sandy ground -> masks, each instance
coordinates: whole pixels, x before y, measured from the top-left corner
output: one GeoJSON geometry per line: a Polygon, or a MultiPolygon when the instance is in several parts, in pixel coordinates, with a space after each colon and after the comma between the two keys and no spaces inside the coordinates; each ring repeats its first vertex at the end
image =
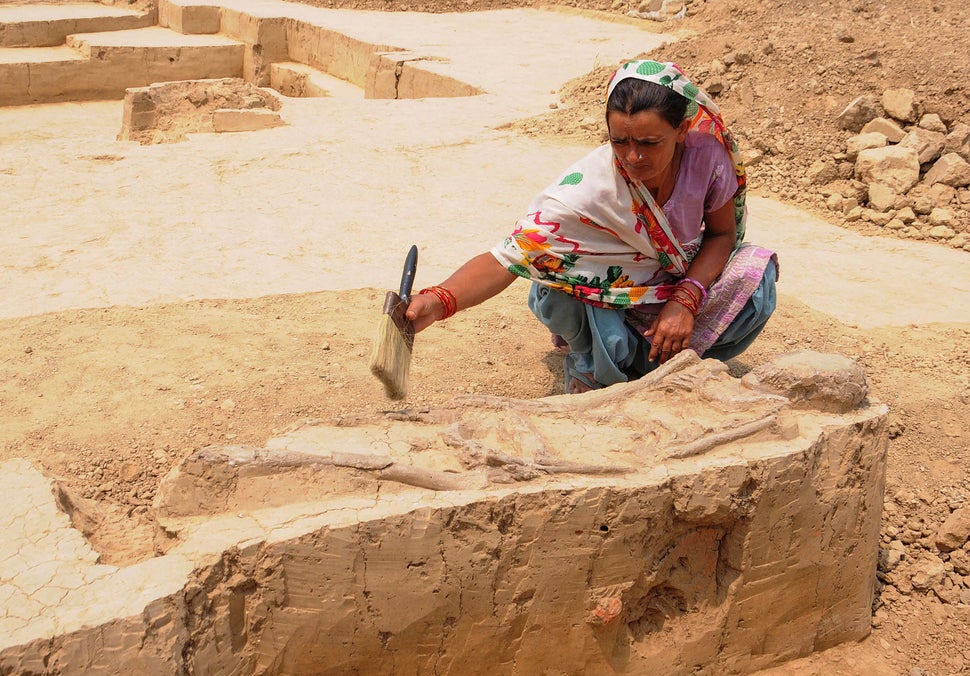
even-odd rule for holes
{"type": "MultiPolygon", "coordinates": [[[[253,134],[197,135],[178,145],[145,146],[117,141],[122,105],[116,101],[0,109],[0,192],[6,197],[0,228],[0,458],[26,457],[103,507],[105,522],[93,539],[108,561],[122,562],[151,555],[149,507],[158,479],[182,456],[208,443],[261,443],[295,421],[390,407],[365,367],[385,290],[394,287],[407,245],[420,245],[418,286],[439,282],[454,266],[501,238],[532,196],[589,146],[548,138],[527,138],[493,126],[494,115],[471,100],[378,102],[285,100],[283,114],[290,125],[253,134]]],[[[966,461],[970,399],[970,272],[965,253],[923,243],[863,237],[787,205],[754,196],[750,240],[776,247],[782,259],[781,307],[755,346],[731,365],[737,375],[779,352],[806,348],[847,354],[867,366],[874,398],[890,404],[893,430],[888,481],[889,500],[899,506],[887,527],[903,518],[938,528],[946,505],[970,496],[966,461]]],[[[547,336],[525,307],[525,283],[517,283],[506,293],[418,336],[407,406],[431,405],[467,391],[533,398],[561,392],[561,358],[550,351],[547,336]]],[[[929,591],[893,600],[868,641],[786,667],[786,673],[960,673],[970,662],[970,605],[943,603],[929,591]]]]}

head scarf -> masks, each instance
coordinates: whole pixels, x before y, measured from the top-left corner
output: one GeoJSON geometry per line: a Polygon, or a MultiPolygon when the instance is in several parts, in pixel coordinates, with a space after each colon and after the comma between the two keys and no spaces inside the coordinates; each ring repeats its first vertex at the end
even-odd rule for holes
{"type": "MultiPolygon", "coordinates": [[[[730,155],[737,178],[738,188],[734,198],[737,245],[744,239],[746,219],[745,197],[746,191],[746,175],[738,147],[723,121],[718,107],[708,95],[691,82],[680,68],[674,63],[649,60],[635,60],[623,64],[611,77],[607,91],[607,101],[619,82],[631,78],[666,86],[688,100],[686,115],[691,121],[689,130],[711,133],[720,141],[730,155]]],[[[641,216],[648,221],[647,227],[659,251],[674,259],[672,271],[685,272],[688,261],[675,260],[684,258],[683,252],[667,226],[665,218],[645,187],[629,179],[620,166],[621,172],[631,185],[636,195],[640,197],[641,216]]]]}
{"type": "Polygon", "coordinates": [[[676,64],[669,62],[665,63],[649,60],[638,60],[625,63],[613,73],[608,84],[607,101],[617,86],[623,80],[633,78],[665,86],[672,89],[688,100],[689,104],[687,114],[688,118],[696,115],[698,105],[703,105],[715,115],[719,115],[719,109],[710,97],[693,84],[676,64]]]}

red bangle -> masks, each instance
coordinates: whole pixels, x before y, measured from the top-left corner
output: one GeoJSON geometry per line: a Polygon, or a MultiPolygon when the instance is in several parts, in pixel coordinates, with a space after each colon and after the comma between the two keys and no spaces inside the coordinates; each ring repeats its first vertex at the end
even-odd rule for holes
{"type": "Polygon", "coordinates": [[[453,293],[448,289],[442,286],[434,286],[420,290],[418,295],[425,294],[431,294],[435,296],[443,306],[444,311],[440,320],[446,319],[454,315],[458,309],[457,301],[453,293]]]}
{"type": "Polygon", "coordinates": [[[698,308],[685,298],[678,296],[670,296],[669,300],[679,303],[690,311],[692,315],[696,315],[697,310],[698,308]]]}
{"type": "Polygon", "coordinates": [[[700,301],[702,302],[706,299],[707,291],[703,284],[697,280],[689,277],[684,277],[678,282],[678,286],[684,286],[684,288],[688,288],[684,285],[688,284],[692,285],[701,292],[701,296],[700,301]]]}
{"type": "Polygon", "coordinates": [[[682,292],[687,295],[695,307],[699,308],[702,301],[702,297],[695,290],[688,286],[684,285],[677,285],[672,295],[676,295],[678,292],[682,292]]]}

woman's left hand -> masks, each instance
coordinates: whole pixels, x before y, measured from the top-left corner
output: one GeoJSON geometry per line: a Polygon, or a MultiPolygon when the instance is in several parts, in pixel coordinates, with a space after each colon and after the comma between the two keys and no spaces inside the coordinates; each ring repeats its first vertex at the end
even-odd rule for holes
{"type": "MultiPolygon", "coordinates": [[[[729,199],[721,208],[705,213],[704,221],[706,229],[698,252],[687,271],[686,277],[696,280],[708,288],[721,273],[736,243],[736,231],[734,205],[729,199]]],[[[690,338],[694,328],[695,320],[692,310],[678,301],[668,300],[651,326],[644,334],[646,338],[653,338],[648,360],[663,363],[681,351],[690,347],[690,338]]],[[[681,290],[673,293],[693,295],[681,290]]]]}
{"type": "Polygon", "coordinates": [[[644,335],[653,340],[648,360],[663,363],[681,351],[690,347],[690,339],[694,326],[694,316],[689,309],[677,302],[667,302],[644,335]]]}

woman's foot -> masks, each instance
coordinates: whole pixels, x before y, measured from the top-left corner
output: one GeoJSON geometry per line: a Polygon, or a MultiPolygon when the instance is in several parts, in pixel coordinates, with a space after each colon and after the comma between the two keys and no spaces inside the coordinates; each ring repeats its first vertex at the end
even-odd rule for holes
{"type": "Polygon", "coordinates": [[[564,376],[564,392],[568,394],[577,394],[603,388],[604,385],[596,381],[593,372],[589,372],[579,369],[591,367],[590,360],[576,353],[567,353],[564,358],[563,364],[564,376]],[[577,362],[582,365],[577,368],[577,362]]]}
{"type": "Polygon", "coordinates": [[[553,345],[555,351],[561,354],[567,354],[571,351],[568,344],[559,334],[551,334],[551,341],[553,345]]]}
{"type": "Polygon", "coordinates": [[[591,373],[587,374],[577,374],[572,375],[569,380],[567,387],[567,393],[572,394],[577,394],[586,392],[603,387],[594,380],[591,373]]]}
{"type": "Polygon", "coordinates": [[[570,367],[569,362],[570,360],[568,356],[564,363],[565,377],[565,392],[571,394],[577,394],[587,392],[593,390],[600,389],[604,386],[594,379],[594,374],[590,372],[581,372],[570,367]]]}

